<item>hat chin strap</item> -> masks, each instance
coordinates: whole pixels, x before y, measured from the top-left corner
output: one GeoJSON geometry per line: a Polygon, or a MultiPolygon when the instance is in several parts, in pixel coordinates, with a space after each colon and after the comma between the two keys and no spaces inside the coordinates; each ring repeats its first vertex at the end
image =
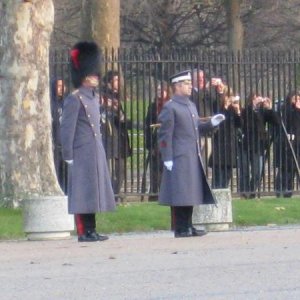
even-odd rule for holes
{"type": "Polygon", "coordinates": [[[97,87],[99,84],[99,77],[95,75],[89,75],[91,76],[86,76],[83,82],[83,85],[89,87],[97,87]]]}

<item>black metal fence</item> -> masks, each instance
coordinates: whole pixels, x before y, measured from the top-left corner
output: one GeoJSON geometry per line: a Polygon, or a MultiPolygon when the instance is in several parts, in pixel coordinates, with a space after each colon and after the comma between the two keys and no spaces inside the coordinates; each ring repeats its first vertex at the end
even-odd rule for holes
{"type": "MultiPolygon", "coordinates": [[[[245,51],[236,55],[230,52],[203,51],[196,49],[171,49],[167,52],[161,53],[157,51],[144,51],[140,49],[124,49],[116,51],[105,51],[103,57],[103,74],[113,69],[117,71],[121,79],[119,89],[122,106],[126,119],[132,121],[133,127],[124,125],[129,137],[132,153],[124,158],[126,166],[123,176],[125,180],[121,189],[120,196],[156,196],[158,191],[153,187],[154,181],[159,181],[160,173],[160,166],[159,157],[151,155],[157,150],[154,142],[147,148],[145,120],[150,104],[157,101],[157,89],[164,81],[168,81],[169,76],[178,71],[189,69],[203,70],[207,84],[214,77],[219,78],[230,87],[232,94],[239,95],[242,111],[243,125],[230,127],[230,136],[234,137],[234,144],[230,146],[235,148],[233,161],[222,163],[222,153],[233,150],[229,148],[220,149],[218,157],[212,156],[218,133],[205,137],[203,156],[206,173],[212,184],[216,187],[215,178],[217,173],[230,178],[229,187],[234,195],[242,194],[247,197],[266,195],[282,194],[287,196],[291,192],[297,192],[299,188],[297,177],[297,167],[284,131],[281,120],[288,127],[290,141],[298,161],[299,156],[297,130],[292,132],[291,126],[285,116],[281,119],[282,105],[290,92],[299,90],[300,84],[300,51],[281,52],[277,51],[245,51]],[[272,102],[272,110],[277,117],[277,122],[270,122],[267,118],[263,120],[263,127],[254,135],[244,130],[252,131],[258,125],[256,119],[247,112],[247,99],[252,93],[270,98],[272,102]],[[263,144],[258,143],[262,134],[263,144]],[[244,121],[247,115],[249,120],[244,121]]],[[[68,66],[68,50],[56,50],[51,52],[50,61],[51,77],[63,78],[70,92],[71,88],[68,66]]],[[[212,97],[213,89],[211,85],[206,88],[206,97],[209,101],[210,110],[214,113],[220,112],[220,100],[212,97]]]]}

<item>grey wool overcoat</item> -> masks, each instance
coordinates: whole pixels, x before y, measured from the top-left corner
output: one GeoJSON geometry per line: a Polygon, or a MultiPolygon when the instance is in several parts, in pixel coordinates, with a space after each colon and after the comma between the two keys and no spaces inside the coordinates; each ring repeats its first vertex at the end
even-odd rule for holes
{"type": "Polygon", "coordinates": [[[158,118],[158,122],[162,124],[158,132],[158,141],[162,159],[164,161],[173,161],[173,167],[171,171],[167,170],[164,166],[159,197],[160,204],[172,206],[192,206],[202,204],[213,204],[215,201],[205,175],[201,155],[199,141],[200,136],[199,132],[206,132],[214,129],[210,120],[205,122],[200,121],[195,104],[190,101],[187,97],[174,95],[164,106],[158,118]]]}
{"type": "Polygon", "coordinates": [[[68,201],[69,213],[74,214],[87,213],[91,213],[114,210],[115,206],[115,202],[105,155],[100,129],[100,120],[99,97],[92,88],[80,87],[71,94],[64,100],[64,104],[61,125],[61,130],[62,152],[64,160],[73,160],[73,164],[69,165],[68,192],[68,201]]]}

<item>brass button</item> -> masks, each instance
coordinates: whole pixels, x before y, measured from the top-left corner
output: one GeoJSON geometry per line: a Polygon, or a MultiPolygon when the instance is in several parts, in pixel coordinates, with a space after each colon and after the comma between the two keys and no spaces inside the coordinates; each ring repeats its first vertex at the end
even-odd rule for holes
{"type": "Polygon", "coordinates": [[[97,136],[96,132],[95,134],[94,132],[94,136],[97,136]]]}
{"type": "Polygon", "coordinates": [[[91,124],[92,127],[94,127],[94,124],[91,124]]]}
{"type": "Polygon", "coordinates": [[[89,119],[91,117],[89,113],[88,116],[89,119]]]}

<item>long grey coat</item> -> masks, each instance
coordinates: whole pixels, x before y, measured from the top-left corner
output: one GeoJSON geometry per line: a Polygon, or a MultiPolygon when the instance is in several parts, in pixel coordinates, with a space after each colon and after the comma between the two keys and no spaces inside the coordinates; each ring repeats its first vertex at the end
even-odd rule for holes
{"type": "Polygon", "coordinates": [[[69,182],[68,195],[69,213],[73,214],[82,213],[93,213],[101,211],[109,211],[115,209],[115,202],[108,169],[100,131],[100,121],[99,98],[91,88],[81,87],[70,95],[64,100],[64,104],[61,125],[61,130],[62,152],[64,160],[73,160],[73,164],[69,166],[69,182]]]}
{"type": "Polygon", "coordinates": [[[212,193],[204,173],[199,142],[199,131],[204,132],[212,130],[213,127],[210,121],[206,122],[201,122],[199,118],[195,104],[186,97],[174,95],[164,106],[158,118],[158,120],[161,125],[158,134],[159,147],[163,161],[173,161],[173,168],[170,172],[164,167],[161,184],[159,199],[160,204],[174,206],[190,206],[215,203],[212,193]]]}

